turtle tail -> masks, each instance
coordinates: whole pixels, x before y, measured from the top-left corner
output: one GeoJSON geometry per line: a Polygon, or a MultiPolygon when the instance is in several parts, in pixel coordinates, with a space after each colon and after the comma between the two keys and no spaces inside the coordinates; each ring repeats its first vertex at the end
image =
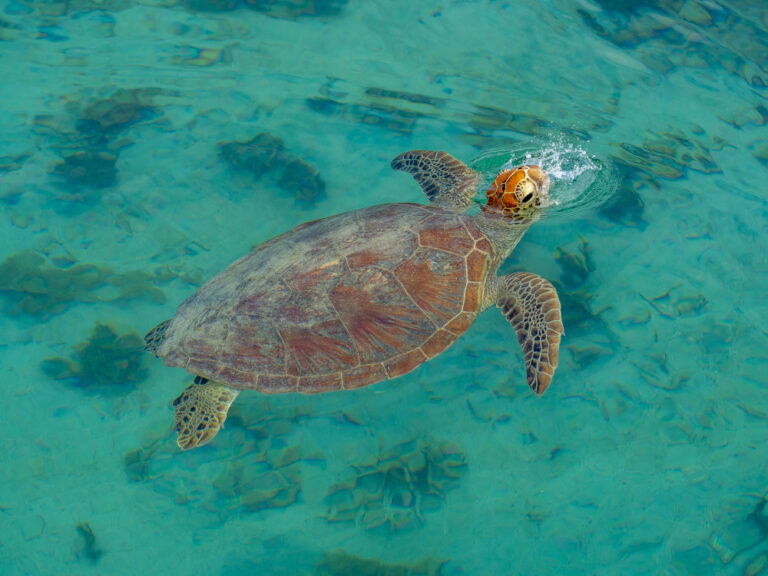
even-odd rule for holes
{"type": "Polygon", "coordinates": [[[170,327],[171,319],[164,321],[159,324],[149,332],[146,335],[144,339],[145,343],[145,350],[157,356],[157,352],[165,339],[165,335],[169,326],[170,327]]]}

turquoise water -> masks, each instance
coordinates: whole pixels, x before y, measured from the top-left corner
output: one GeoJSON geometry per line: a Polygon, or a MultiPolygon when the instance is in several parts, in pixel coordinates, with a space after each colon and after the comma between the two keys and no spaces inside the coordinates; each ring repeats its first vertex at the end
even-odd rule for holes
{"type": "Polygon", "coordinates": [[[4,401],[0,405],[0,573],[5,574],[384,574],[623,574],[768,574],[767,347],[768,6],[761,2],[576,0],[406,2],[178,0],[3,0],[0,4],[0,291],[4,401]],[[192,379],[141,351],[141,337],[209,278],[262,241],[307,220],[388,201],[426,201],[411,179],[388,168],[391,158],[408,149],[443,149],[470,163],[492,150],[528,151],[554,159],[569,146],[615,171],[616,183],[602,194],[580,195],[564,175],[555,189],[561,203],[531,229],[501,271],[531,270],[557,283],[567,329],[555,382],[541,399],[528,391],[514,333],[497,310],[489,309],[449,351],[402,378],[354,391],[317,396],[241,394],[213,443],[184,454],[174,444],[171,402],[192,379]]]}

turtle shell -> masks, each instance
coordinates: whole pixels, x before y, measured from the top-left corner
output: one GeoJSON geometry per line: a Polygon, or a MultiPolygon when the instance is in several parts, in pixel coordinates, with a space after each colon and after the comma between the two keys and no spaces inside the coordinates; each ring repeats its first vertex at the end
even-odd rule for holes
{"type": "Polygon", "coordinates": [[[166,363],[238,389],[255,389],[267,393],[296,391],[309,393],[361,387],[406,373],[446,349],[471,325],[481,308],[484,283],[491,266],[492,246],[469,217],[432,206],[400,203],[376,206],[307,223],[264,243],[209,281],[180,306],[156,352],[166,363]]]}

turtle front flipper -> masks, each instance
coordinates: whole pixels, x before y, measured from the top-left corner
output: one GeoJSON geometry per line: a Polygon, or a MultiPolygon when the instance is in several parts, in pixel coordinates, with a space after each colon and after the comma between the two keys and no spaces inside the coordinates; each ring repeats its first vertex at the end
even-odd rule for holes
{"type": "Polygon", "coordinates": [[[183,451],[206,444],[216,435],[226,420],[228,409],[240,392],[198,376],[193,384],[184,390],[173,402],[175,413],[175,430],[177,434],[177,444],[183,451]]]}
{"type": "Polygon", "coordinates": [[[523,272],[511,274],[498,278],[496,303],[515,330],[520,345],[524,353],[528,386],[540,396],[550,384],[558,363],[559,346],[564,330],[561,315],[561,307],[557,292],[550,282],[535,274],[523,272]]]}
{"type": "Polygon", "coordinates": [[[392,160],[391,165],[393,169],[404,171],[412,175],[432,203],[451,209],[463,212],[469,208],[481,182],[480,174],[469,168],[459,160],[444,152],[438,151],[415,150],[401,154],[392,160]]]}

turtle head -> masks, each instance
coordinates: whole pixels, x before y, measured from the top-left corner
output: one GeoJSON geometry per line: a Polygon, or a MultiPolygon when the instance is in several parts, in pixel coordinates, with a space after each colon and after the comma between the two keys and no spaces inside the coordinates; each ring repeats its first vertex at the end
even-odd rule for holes
{"type": "Polygon", "coordinates": [[[486,192],[487,199],[486,210],[500,212],[506,216],[516,218],[524,217],[531,214],[540,208],[548,204],[550,179],[546,171],[535,165],[525,165],[512,169],[507,169],[500,172],[486,192]]]}

